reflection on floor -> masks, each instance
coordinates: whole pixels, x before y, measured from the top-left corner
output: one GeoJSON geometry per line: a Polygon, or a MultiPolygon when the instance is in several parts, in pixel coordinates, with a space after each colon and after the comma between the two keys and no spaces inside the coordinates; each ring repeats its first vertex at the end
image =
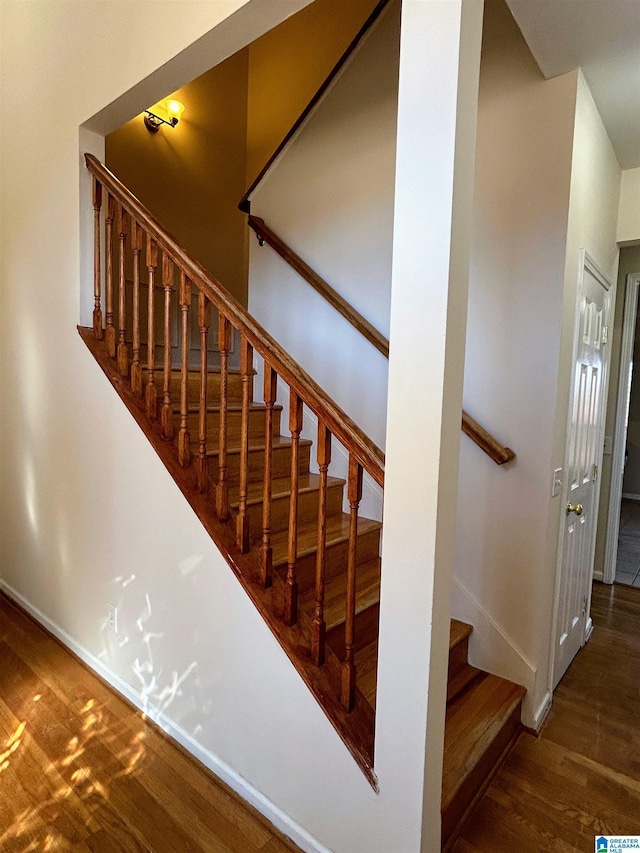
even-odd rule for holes
{"type": "Polygon", "coordinates": [[[5,853],[210,853],[292,853],[299,850],[247,804],[118,695],[6,597],[0,594],[0,852],[5,853]]]}
{"type": "Polygon", "coordinates": [[[617,560],[615,582],[621,583],[640,588],[640,502],[623,498],[621,506],[620,531],[618,542],[617,560]]]}

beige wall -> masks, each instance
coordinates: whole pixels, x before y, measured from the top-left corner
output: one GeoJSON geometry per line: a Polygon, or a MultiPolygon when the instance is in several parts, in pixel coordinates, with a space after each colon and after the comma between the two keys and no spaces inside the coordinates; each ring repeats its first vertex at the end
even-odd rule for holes
{"type": "Polygon", "coordinates": [[[534,725],[538,702],[535,690],[536,674],[545,657],[540,644],[549,640],[542,627],[552,605],[552,581],[545,574],[545,540],[549,514],[550,470],[556,393],[577,76],[576,72],[545,81],[503,0],[487,0],[485,7],[476,153],[476,171],[465,372],[464,409],[518,454],[514,464],[499,468],[464,435],[461,441],[453,615],[474,625],[471,648],[473,662],[531,689],[526,701],[527,724],[534,725]]]}
{"type": "MultiPolygon", "coordinates": [[[[634,369],[630,400],[627,443],[628,457],[624,473],[623,494],[640,495],[640,314],[636,326],[633,357],[634,369]]],[[[618,279],[619,309],[616,313],[616,318],[620,317],[620,327],[621,329],[626,279],[629,274],[640,273],[640,245],[621,249],[618,279]]],[[[617,403],[617,377],[619,373],[619,364],[617,364],[615,374],[616,384],[611,386],[609,397],[609,406],[614,405],[613,413],[614,417],[617,403]]],[[[606,521],[606,506],[600,506],[606,521]]],[[[613,433],[615,422],[610,426],[613,433]]],[[[612,370],[612,384],[614,381],[614,374],[612,370]]],[[[616,355],[612,353],[612,361],[616,355]]]]}
{"type": "Polygon", "coordinates": [[[640,167],[630,170],[626,170],[622,173],[617,236],[618,242],[624,245],[640,240],[640,167]]]}
{"type": "MultiPolygon", "coordinates": [[[[465,287],[459,275],[450,287],[455,138],[458,121],[459,54],[464,7],[480,8],[476,2],[406,0],[401,80],[392,301],[389,418],[385,542],[390,572],[384,574],[376,745],[377,795],[368,783],[77,334],[77,318],[91,313],[92,281],[83,229],[93,214],[81,155],[89,124],[97,152],[104,137],[140,111],[251,42],[307,0],[201,0],[189,3],[159,0],[126,1],[18,0],[1,3],[0,102],[4,120],[0,128],[0,185],[1,189],[0,316],[0,583],[99,672],[308,851],[360,853],[438,849],[442,731],[446,672],[451,495],[442,503],[443,491],[454,490],[461,378],[448,357],[462,351],[465,287]],[[106,603],[118,605],[120,633],[116,638],[106,630],[106,603]],[[432,332],[425,341],[423,318],[428,315],[432,332]],[[439,109],[436,123],[429,105],[436,99],[439,109]],[[429,289],[421,276],[430,264],[429,289]],[[412,380],[420,366],[419,394],[412,380]],[[447,333],[449,312],[456,334],[447,333]]],[[[34,811],[21,822],[25,837],[38,819],[34,811]]],[[[468,210],[468,196],[456,188],[456,201],[468,210]]]]}
{"type": "Polygon", "coordinates": [[[245,241],[245,222],[236,205],[244,192],[246,146],[248,49],[244,49],[170,95],[185,104],[185,113],[176,128],[162,127],[153,135],[145,126],[141,114],[106,137],[106,164],[158,219],[237,299],[246,304],[245,241]]]}
{"type": "MultiPolygon", "coordinates": [[[[619,496],[612,496],[611,491],[613,442],[615,435],[616,414],[618,402],[618,389],[620,369],[621,349],[627,274],[640,272],[640,246],[630,246],[620,249],[615,312],[610,338],[611,342],[609,383],[605,432],[611,447],[610,452],[603,456],[602,475],[598,515],[598,524],[594,565],[594,574],[598,579],[602,579],[604,568],[608,517],[612,498],[616,501],[619,496]]],[[[629,429],[629,440],[636,436],[635,453],[631,451],[630,456],[636,456],[630,465],[625,466],[625,480],[628,488],[622,490],[640,494],[639,457],[640,441],[636,440],[640,433],[640,417],[635,416],[636,426],[629,429]],[[635,469],[636,486],[628,482],[628,468],[635,469]]],[[[634,363],[640,365],[640,325],[636,327],[634,363]]]]}
{"type": "MultiPolygon", "coordinates": [[[[261,218],[377,329],[388,338],[391,274],[396,144],[400,3],[393,3],[388,6],[326,94],[251,196],[251,212],[261,218]]],[[[249,311],[382,449],[385,441],[388,360],[272,250],[251,241],[249,311]],[[307,318],[315,318],[311,328],[307,318]]]]}
{"type": "Polygon", "coordinates": [[[248,103],[247,187],[252,182],[301,113],[376,5],[379,0],[317,0],[315,2],[252,44],[250,52],[248,103]]]}
{"type": "MultiPolygon", "coordinates": [[[[585,250],[612,285],[612,308],[615,313],[616,289],[619,250],[616,239],[621,178],[622,172],[605,128],[583,74],[579,71],[577,92],[571,180],[571,194],[568,224],[558,390],[554,436],[553,468],[564,467],[574,358],[575,316],[578,282],[581,275],[581,249],[585,250]]],[[[561,536],[566,516],[564,507],[567,497],[565,472],[565,488],[560,502],[556,502],[555,512],[550,512],[547,545],[547,562],[550,569],[560,561],[561,536]]],[[[598,488],[609,482],[611,456],[599,459],[599,468],[602,472],[598,488]]],[[[598,528],[606,524],[606,509],[601,504],[598,516],[598,528]]],[[[608,393],[609,375],[606,375],[604,394],[608,393]]]]}
{"type": "Polygon", "coordinates": [[[155,135],[146,131],[141,114],[106,137],[106,164],[143,202],[169,231],[243,304],[247,304],[247,226],[237,206],[246,189],[279,144],[375,6],[377,0],[318,0],[233,56],[169,95],[185,104],[185,112],[177,129],[162,128],[155,135]]]}

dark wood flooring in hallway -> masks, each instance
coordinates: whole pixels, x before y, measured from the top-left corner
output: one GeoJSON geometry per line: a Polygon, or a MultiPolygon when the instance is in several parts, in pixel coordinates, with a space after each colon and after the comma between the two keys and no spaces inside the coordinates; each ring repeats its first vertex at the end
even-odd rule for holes
{"type": "Polygon", "coordinates": [[[246,803],[167,738],[11,602],[0,593],[0,852],[11,853],[167,853],[291,853],[297,850],[246,803]]]}
{"type": "Polygon", "coordinates": [[[592,613],[595,629],[589,642],[577,656],[555,692],[552,713],[539,739],[524,733],[467,822],[455,846],[454,853],[535,853],[541,851],[593,853],[595,835],[640,835],[640,588],[594,583],[592,613]]]}

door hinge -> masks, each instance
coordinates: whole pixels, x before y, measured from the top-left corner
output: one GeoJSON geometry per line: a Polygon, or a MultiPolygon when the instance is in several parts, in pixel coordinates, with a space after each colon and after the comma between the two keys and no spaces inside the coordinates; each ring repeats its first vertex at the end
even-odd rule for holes
{"type": "Polygon", "coordinates": [[[598,465],[594,463],[593,470],[593,482],[597,482],[598,472],[598,465]]]}
{"type": "Polygon", "coordinates": [[[605,344],[608,342],[608,325],[604,325],[602,331],[602,343],[605,344]]]}
{"type": "Polygon", "coordinates": [[[582,615],[586,615],[587,603],[587,595],[585,594],[583,598],[582,615]]]}

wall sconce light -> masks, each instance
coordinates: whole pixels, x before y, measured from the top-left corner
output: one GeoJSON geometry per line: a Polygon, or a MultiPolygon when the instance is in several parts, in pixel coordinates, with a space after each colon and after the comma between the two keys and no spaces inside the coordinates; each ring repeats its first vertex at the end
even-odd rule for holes
{"type": "Polygon", "coordinates": [[[162,124],[166,124],[172,127],[176,127],[185,109],[183,104],[176,100],[168,99],[156,104],[145,111],[144,121],[145,125],[150,132],[156,133],[162,124]]]}

